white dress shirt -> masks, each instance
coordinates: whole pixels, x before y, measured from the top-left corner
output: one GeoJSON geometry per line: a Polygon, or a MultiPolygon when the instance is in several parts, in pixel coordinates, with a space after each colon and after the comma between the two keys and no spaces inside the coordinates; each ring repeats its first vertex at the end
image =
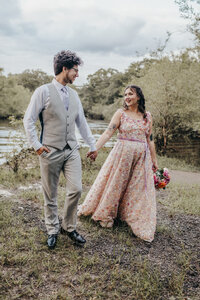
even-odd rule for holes
{"type": "MultiPolygon", "coordinates": [[[[29,144],[37,151],[42,145],[38,138],[35,124],[38,119],[39,115],[44,108],[45,110],[48,106],[50,97],[49,92],[47,85],[43,85],[36,89],[31,98],[31,100],[27,109],[23,120],[24,126],[29,144]]],[[[76,94],[79,106],[79,110],[78,115],[75,121],[80,133],[82,137],[85,141],[90,147],[91,151],[96,151],[96,141],[91,132],[86,120],[81,102],[77,93],[76,94]]],[[[55,86],[59,94],[61,99],[63,100],[63,90],[62,92],[63,87],[66,88],[67,93],[69,97],[67,86],[65,87],[61,84],[55,79],[53,79],[52,82],[55,86]]]]}

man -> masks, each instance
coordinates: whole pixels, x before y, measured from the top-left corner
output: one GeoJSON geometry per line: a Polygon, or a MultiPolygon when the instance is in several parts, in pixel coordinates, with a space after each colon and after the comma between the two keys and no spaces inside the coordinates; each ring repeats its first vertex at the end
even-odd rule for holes
{"type": "Polygon", "coordinates": [[[48,235],[47,242],[49,249],[53,249],[56,245],[58,233],[65,234],[76,243],[82,245],[87,241],[76,231],[77,211],[77,207],[78,201],[81,195],[82,186],[81,169],[81,161],[78,149],[79,149],[75,135],[75,123],[77,126],[81,135],[91,149],[87,156],[94,160],[97,155],[95,144],[95,138],[93,137],[85,118],[81,102],[76,91],[65,85],[72,84],[78,75],[78,66],[82,64],[81,59],[73,52],[68,50],[57,53],[54,58],[54,69],[55,77],[51,83],[43,85],[36,89],[32,96],[31,100],[24,117],[24,125],[29,143],[35,150],[39,157],[43,192],[44,198],[45,222],[48,235]],[[62,225],[59,229],[59,224],[57,204],[57,191],[59,176],[61,171],[63,171],[66,181],[67,190],[62,225]],[[38,141],[35,124],[39,117],[42,129],[41,134],[40,141],[38,141]]]}

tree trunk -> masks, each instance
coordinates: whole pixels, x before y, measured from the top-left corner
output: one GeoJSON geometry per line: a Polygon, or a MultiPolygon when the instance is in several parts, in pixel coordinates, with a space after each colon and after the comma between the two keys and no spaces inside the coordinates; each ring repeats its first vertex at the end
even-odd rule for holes
{"type": "Polygon", "coordinates": [[[166,154],[167,141],[166,130],[166,121],[164,120],[162,129],[163,135],[163,153],[166,154]]]}

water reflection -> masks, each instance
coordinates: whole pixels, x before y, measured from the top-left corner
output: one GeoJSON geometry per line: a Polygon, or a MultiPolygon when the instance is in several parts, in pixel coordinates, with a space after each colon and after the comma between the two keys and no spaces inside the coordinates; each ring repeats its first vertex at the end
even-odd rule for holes
{"type": "MultiPolygon", "coordinates": [[[[93,122],[92,121],[88,121],[89,126],[96,140],[97,141],[100,136],[107,127],[109,125],[106,123],[101,121],[97,121],[93,122]]],[[[88,147],[87,143],[86,145],[80,134],[77,128],[76,129],[76,136],[79,143],[82,147],[88,147]]],[[[105,145],[105,147],[112,147],[116,139],[114,138],[116,137],[112,137],[105,145]]]]}
{"type": "Polygon", "coordinates": [[[9,123],[5,122],[1,122],[0,125],[0,164],[4,163],[6,160],[6,155],[10,153],[19,152],[21,148],[20,144],[25,142],[25,137],[23,133],[23,132],[13,129],[10,125],[9,127],[9,123]]]}
{"type": "MultiPolygon", "coordinates": [[[[0,123],[0,164],[6,162],[6,155],[9,154],[15,153],[20,151],[22,147],[28,147],[27,141],[23,130],[17,129],[12,128],[9,123],[5,121],[0,123]]],[[[107,123],[100,121],[88,121],[89,126],[96,140],[98,139],[101,134],[106,128],[108,125],[107,123]]],[[[88,147],[88,146],[84,141],[81,136],[77,128],[76,129],[76,136],[79,143],[82,147],[88,147]]],[[[109,141],[107,142],[105,146],[108,147],[112,147],[116,139],[114,137],[109,141]]]]}

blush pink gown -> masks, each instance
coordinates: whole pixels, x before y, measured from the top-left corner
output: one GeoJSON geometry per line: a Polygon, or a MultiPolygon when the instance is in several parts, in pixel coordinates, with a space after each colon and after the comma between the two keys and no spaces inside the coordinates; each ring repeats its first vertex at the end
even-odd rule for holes
{"type": "Polygon", "coordinates": [[[112,227],[113,220],[117,217],[124,221],[129,225],[136,236],[146,241],[150,242],[154,239],[154,235],[156,226],[156,204],[154,182],[153,178],[152,163],[149,149],[147,144],[146,137],[149,131],[150,125],[150,114],[148,111],[146,120],[135,120],[128,116],[124,110],[120,109],[121,113],[121,119],[117,141],[107,158],[83,203],[78,209],[78,215],[92,215],[92,219],[108,225],[104,227],[112,227]]]}

